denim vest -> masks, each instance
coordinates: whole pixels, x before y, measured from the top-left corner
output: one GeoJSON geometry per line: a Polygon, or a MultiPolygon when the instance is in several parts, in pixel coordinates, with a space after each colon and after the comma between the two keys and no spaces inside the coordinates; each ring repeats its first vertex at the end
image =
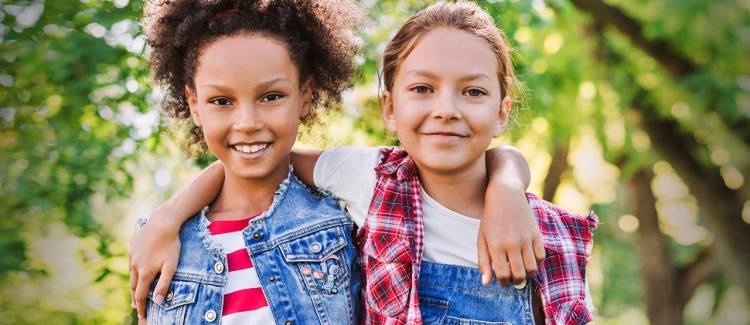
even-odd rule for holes
{"type": "MultiPolygon", "coordinates": [[[[277,324],[354,324],[358,322],[358,307],[360,283],[360,269],[355,260],[357,256],[351,237],[353,222],[339,207],[338,201],[326,194],[309,191],[298,179],[290,175],[279,187],[270,208],[259,216],[251,220],[249,226],[243,230],[246,246],[277,324]]],[[[153,284],[149,297],[147,318],[149,324],[221,324],[223,300],[223,289],[226,283],[227,259],[220,246],[212,238],[207,228],[209,223],[204,210],[184,223],[180,231],[181,249],[178,265],[163,305],[153,303],[153,284]]]]}

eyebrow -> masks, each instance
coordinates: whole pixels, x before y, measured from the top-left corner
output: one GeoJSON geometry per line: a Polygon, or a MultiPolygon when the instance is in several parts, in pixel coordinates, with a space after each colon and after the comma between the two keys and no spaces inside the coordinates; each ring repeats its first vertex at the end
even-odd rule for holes
{"type": "MultiPolygon", "coordinates": [[[[255,87],[258,89],[265,89],[270,87],[273,85],[280,83],[287,82],[291,82],[291,78],[282,77],[278,77],[262,83],[261,83],[255,87]]],[[[221,90],[225,91],[229,90],[229,87],[213,84],[207,84],[209,85],[204,85],[200,88],[207,88],[221,90]]]]}
{"type": "MultiPolygon", "coordinates": [[[[479,79],[483,79],[492,80],[490,76],[484,73],[475,73],[473,74],[465,75],[458,79],[462,82],[475,80],[479,79]]],[[[407,75],[413,74],[419,76],[423,76],[432,79],[439,79],[437,75],[429,71],[418,69],[407,72],[407,75]]]]}

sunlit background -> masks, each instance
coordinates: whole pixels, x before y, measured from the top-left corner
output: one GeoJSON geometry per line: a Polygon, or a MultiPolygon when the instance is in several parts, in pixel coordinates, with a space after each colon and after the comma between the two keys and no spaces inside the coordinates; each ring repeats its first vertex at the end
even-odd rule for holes
{"type": "MultiPolygon", "coordinates": [[[[533,170],[530,191],[581,214],[593,209],[601,218],[588,275],[596,309],[596,324],[750,324],[750,104],[750,1],[652,0],[506,0],[481,2],[512,41],[517,72],[525,85],[525,96],[515,103],[516,123],[496,144],[507,143],[520,148],[533,170]]],[[[127,245],[136,218],[146,216],[211,159],[189,160],[180,152],[182,135],[161,118],[155,106],[160,92],[149,87],[143,54],[144,41],[138,27],[141,1],[67,0],[0,1],[0,265],[0,324],[133,324],[128,285],[127,245]]],[[[394,138],[385,133],[378,110],[377,60],[387,42],[406,17],[427,5],[422,1],[364,1],[375,23],[362,33],[367,55],[357,59],[364,71],[355,88],[346,94],[342,109],[326,113],[323,123],[305,132],[298,144],[319,149],[344,144],[372,145],[393,144],[394,138]]]]}

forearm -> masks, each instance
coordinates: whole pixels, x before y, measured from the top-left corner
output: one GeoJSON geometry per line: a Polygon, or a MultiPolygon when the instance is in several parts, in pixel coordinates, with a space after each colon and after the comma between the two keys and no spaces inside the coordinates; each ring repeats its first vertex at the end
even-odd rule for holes
{"type": "Polygon", "coordinates": [[[179,190],[169,199],[154,210],[149,219],[150,222],[157,222],[165,225],[172,226],[177,225],[176,230],[183,223],[204,207],[214,201],[220,192],[223,184],[224,176],[223,165],[218,161],[210,165],[202,171],[185,186],[179,190]]]}

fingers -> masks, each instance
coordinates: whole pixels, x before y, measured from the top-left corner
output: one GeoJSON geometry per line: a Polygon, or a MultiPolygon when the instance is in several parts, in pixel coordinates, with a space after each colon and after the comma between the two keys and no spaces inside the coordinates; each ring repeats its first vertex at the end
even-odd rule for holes
{"type": "Polygon", "coordinates": [[[533,244],[528,244],[530,245],[526,245],[522,251],[523,262],[527,278],[532,276],[536,272],[538,268],[538,264],[534,253],[533,244]]]}
{"type": "Polygon", "coordinates": [[[518,284],[526,278],[526,271],[522,254],[522,251],[518,249],[510,250],[507,256],[508,258],[508,264],[510,267],[510,280],[514,284],[518,284]]]}
{"type": "Polygon", "coordinates": [[[153,297],[154,303],[161,305],[168,290],[172,278],[174,274],[176,269],[176,265],[170,264],[165,263],[162,269],[160,276],[153,293],[153,297]]]}
{"type": "Polygon", "coordinates": [[[492,266],[496,277],[498,281],[502,286],[506,286],[510,283],[511,273],[510,266],[506,255],[503,254],[499,256],[492,256],[492,266]]]}
{"type": "Polygon", "coordinates": [[[132,308],[136,308],[135,297],[135,293],[137,286],[137,282],[138,276],[136,271],[131,267],[130,279],[129,282],[131,298],[131,304],[132,308]]]}
{"type": "Polygon", "coordinates": [[[490,255],[488,250],[487,243],[484,237],[480,235],[477,240],[478,256],[478,266],[482,275],[482,284],[487,285],[491,282],[492,276],[492,267],[490,255]]]}
{"type": "Polygon", "coordinates": [[[535,237],[532,240],[533,249],[533,253],[536,258],[536,260],[537,264],[541,264],[546,256],[543,238],[542,238],[540,233],[537,233],[535,237]]]}
{"type": "Polygon", "coordinates": [[[138,279],[137,287],[135,291],[136,307],[138,313],[139,319],[141,318],[146,319],[146,302],[151,283],[153,279],[153,276],[140,275],[138,279]]]}

